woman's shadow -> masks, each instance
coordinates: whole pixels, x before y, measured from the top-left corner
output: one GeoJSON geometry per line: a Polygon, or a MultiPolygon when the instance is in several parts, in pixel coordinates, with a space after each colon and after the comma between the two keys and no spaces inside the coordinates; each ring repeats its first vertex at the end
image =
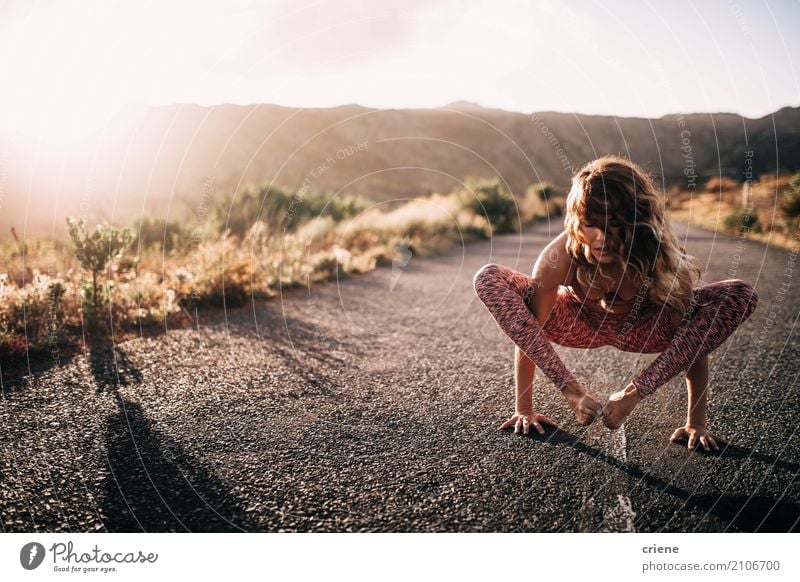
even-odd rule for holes
{"type": "Polygon", "coordinates": [[[177,442],[157,430],[140,405],[125,398],[120,392],[120,387],[141,383],[141,374],[131,362],[122,348],[116,347],[91,349],[90,366],[99,392],[108,393],[115,401],[119,410],[108,418],[105,439],[105,454],[110,473],[105,482],[101,513],[105,529],[110,532],[167,532],[184,531],[227,532],[260,530],[258,522],[243,509],[243,502],[233,494],[229,485],[217,479],[177,442]]]}
{"type": "MultiPolygon", "coordinates": [[[[638,467],[625,463],[583,442],[577,437],[560,429],[548,429],[545,435],[531,434],[532,438],[556,446],[568,446],[580,453],[586,454],[613,467],[646,484],[683,502],[685,506],[694,508],[719,519],[727,524],[727,528],[748,532],[796,532],[800,523],[800,504],[764,496],[712,494],[690,492],[660,478],[646,472],[638,467]]],[[[721,458],[758,460],[797,474],[800,469],[800,465],[735,445],[725,445],[717,452],[701,454],[715,455],[721,458]]],[[[561,527],[565,527],[571,521],[572,517],[561,527]]]]}

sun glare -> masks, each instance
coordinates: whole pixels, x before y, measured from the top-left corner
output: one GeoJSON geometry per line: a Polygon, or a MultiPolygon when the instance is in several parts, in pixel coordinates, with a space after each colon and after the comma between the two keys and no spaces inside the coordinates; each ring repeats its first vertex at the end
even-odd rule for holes
{"type": "Polygon", "coordinates": [[[205,72],[234,40],[217,31],[219,24],[214,11],[184,3],[164,5],[93,3],[41,3],[0,29],[0,77],[3,81],[3,90],[0,94],[0,132],[47,150],[63,150],[90,145],[101,132],[109,119],[126,103],[192,101],[192,96],[208,89],[203,83],[214,83],[205,72]]]}

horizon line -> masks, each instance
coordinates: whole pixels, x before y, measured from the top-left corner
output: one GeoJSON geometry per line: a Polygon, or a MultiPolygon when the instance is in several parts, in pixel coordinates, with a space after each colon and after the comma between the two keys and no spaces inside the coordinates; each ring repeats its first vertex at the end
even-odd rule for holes
{"type": "Polygon", "coordinates": [[[622,115],[610,113],[589,113],[572,111],[542,110],[528,112],[498,107],[489,107],[473,101],[465,100],[454,100],[443,105],[425,106],[387,107],[376,107],[354,102],[323,106],[297,106],[268,102],[254,102],[240,103],[229,101],[214,103],[185,102],[151,103],[138,101],[125,103],[120,105],[118,111],[136,107],[149,108],[192,107],[209,108],[230,106],[235,107],[254,107],[263,106],[278,107],[288,109],[334,109],[352,107],[371,110],[400,111],[427,110],[444,110],[462,108],[472,108],[477,110],[494,111],[522,115],[529,117],[538,114],[546,114],[567,115],[589,117],[603,117],[650,120],[657,120],[669,117],[684,115],[734,115],[743,119],[754,120],[764,119],[786,109],[800,109],[800,102],[796,105],[786,104],[758,117],[749,117],[743,114],[730,111],[706,111],[672,112],[650,117],[638,115],[622,115]]]}

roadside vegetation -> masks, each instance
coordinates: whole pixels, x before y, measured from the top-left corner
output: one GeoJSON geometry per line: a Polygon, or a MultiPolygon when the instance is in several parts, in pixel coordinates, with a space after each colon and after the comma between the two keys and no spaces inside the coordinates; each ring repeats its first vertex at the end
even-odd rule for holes
{"type": "Polygon", "coordinates": [[[200,219],[181,222],[146,216],[127,225],[89,224],[78,218],[68,219],[63,239],[21,239],[14,230],[12,242],[0,246],[0,356],[6,357],[95,343],[179,326],[196,324],[206,313],[272,299],[280,290],[311,285],[335,278],[370,271],[410,252],[421,257],[443,252],[455,246],[518,230],[536,219],[558,216],[564,211],[564,193],[547,184],[535,184],[515,198],[498,179],[472,180],[461,191],[420,197],[390,210],[356,197],[329,197],[315,193],[293,193],[273,186],[251,187],[222,199],[200,219]]]}
{"type": "MultiPolygon", "coordinates": [[[[273,186],[253,187],[223,198],[199,220],[170,220],[148,216],[125,225],[90,225],[80,219],[68,219],[62,239],[21,239],[13,228],[11,241],[0,246],[0,358],[90,344],[114,337],[118,339],[196,323],[206,314],[272,299],[277,293],[375,269],[411,254],[422,257],[444,252],[457,245],[516,231],[535,220],[562,216],[566,193],[548,184],[536,184],[514,197],[499,179],[469,180],[461,191],[420,197],[390,209],[357,197],[330,197],[316,193],[293,193],[273,186]]],[[[708,180],[702,191],[689,193],[673,186],[666,194],[668,210],[673,217],[713,231],[723,231],[796,251],[800,242],[800,173],[791,176],[767,177],[748,185],[725,178],[708,180]]]]}
{"type": "Polygon", "coordinates": [[[712,231],[721,231],[775,246],[797,251],[800,241],[800,172],[790,176],[767,176],[748,184],[725,178],[711,178],[702,190],[691,193],[676,187],[667,190],[668,209],[672,217],[712,231]]]}

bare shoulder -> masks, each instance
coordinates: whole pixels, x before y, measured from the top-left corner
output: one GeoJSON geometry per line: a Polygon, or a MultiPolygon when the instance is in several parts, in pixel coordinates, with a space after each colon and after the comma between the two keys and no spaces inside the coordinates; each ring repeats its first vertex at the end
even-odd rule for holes
{"type": "Polygon", "coordinates": [[[567,285],[570,279],[573,260],[566,250],[567,234],[565,230],[546,245],[539,255],[533,267],[532,277],[541,287],[549,289],[557,289],[559,285],[567,285]]]}

